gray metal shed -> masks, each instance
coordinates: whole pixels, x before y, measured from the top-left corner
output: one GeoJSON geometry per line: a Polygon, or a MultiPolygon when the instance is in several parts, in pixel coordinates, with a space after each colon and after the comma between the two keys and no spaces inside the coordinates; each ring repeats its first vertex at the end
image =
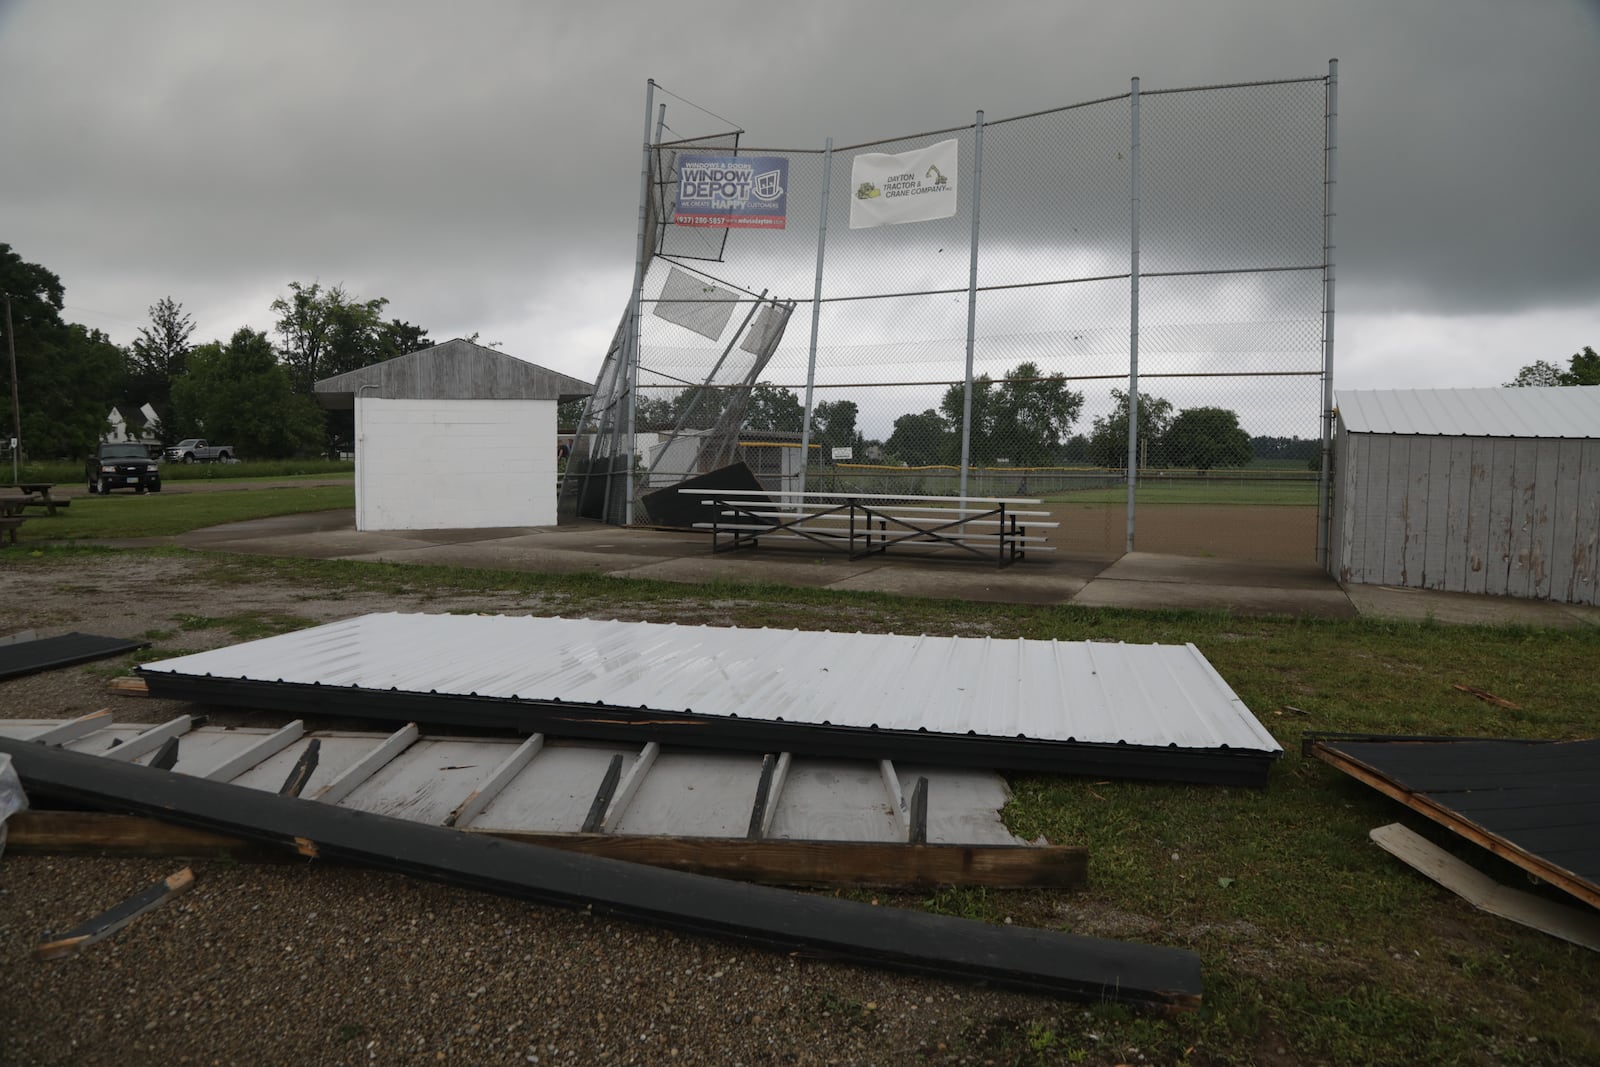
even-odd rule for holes
{"type": "Polygon", "coordinates": [[[556,523],[557,449],[556,403],[590,394],[589,383],[458,338],[433,347],[319,381],[315,387],[317,398],[330,409],[354,408],[356,439],[356,517],[358,530],[538,527],[556,523]]]}
{"type": "Polygon", "coordinates": [[[1600,387],[1340,391],[1336,394],[1335,491],[1329,570],[1341,583],[1378,584],[1592,604],[1600,597],[1600,387]]]}

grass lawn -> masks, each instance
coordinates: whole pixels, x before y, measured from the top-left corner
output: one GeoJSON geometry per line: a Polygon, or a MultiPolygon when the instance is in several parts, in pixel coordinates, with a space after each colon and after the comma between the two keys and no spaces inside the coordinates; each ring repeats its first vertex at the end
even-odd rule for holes
{"type": "MultiPolygon", "coordinates": [[[[221,605],[249,603],[249,588],[273,586],[327,599],[358,592],[469,598],[483,610],[748,626],[1195,644],[1287,750],[1264,791],[1032,775],[1015,777],[1005,819],[1017,833],[1090,848],[1090,883],[1084,891],[944,891],[883,901],[977,918],[1192,948],[1203,957],[1206,989],[1202,1011],[1172,1019],[1104,1005],[1050,1004],[1025,1017],[992,1019],[969,1035],[972,1061],[1002,1064],[1223,1063],[1600,1063],[1600,955],[1475,911],[1368,842],[1370,828],[1398,820],[1518,888],[1529,888],[1525,875],[1298,751],[1306,730],[1554,738],[1600,736],[1600,627],[1564,631],[1381,622],[1235,618],[1228,615],[984,604],[736,583],[687,585],[586,575],[550,575],[335,561],[217,556],[202,571],[221,605]],[[1451,688],[1455,682],[1478,686],[1520,706],[1501,708],[1451,688]]],[[[115,533],[350,505],[349,488],[94,499],[65,519],[30,521],[24,530],[118,522],[115,533]]],[[[219,626],[242,637],[294,628],[311,620],[277,614],[265,619],[221,607],[216,618],[176,620],[171,631],[151,631],[150,659],[182,652],[184,628],[219,626]]],[[[64,580],[81,555],[112,550],[62,545],[0,557],[8,566],[61,568],[64,580]]]]}
{"type": "Polygon", "coordinates": [[[139,495],[128,493],[77,497],[68,508],[51,517],[36,509],[19,530],[19,544],[78,540],[170,536],[214,525],[280,515],[354,507],[354,485],[258,488],[239,492],[166,493],[139,495]]]}
{"type": "MultiPolygon", "coordinates": [[[[1317,506],[1317,483],[1313,481],[1275,481],[1219,476],[1202,480],[1163,481],[1159,478],[1145,478],[1138,484],[1136,499],[1140,504],[1274,505],[1317,506]]],[[[1126,488],[1118,486],[1056,493],[1043,496],[1045,502],[1075,504],[1123,504],[1126,500],[1126,488]]]]}

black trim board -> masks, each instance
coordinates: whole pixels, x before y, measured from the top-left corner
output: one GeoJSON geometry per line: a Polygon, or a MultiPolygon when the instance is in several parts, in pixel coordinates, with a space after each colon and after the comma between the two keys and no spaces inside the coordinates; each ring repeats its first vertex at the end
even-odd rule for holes
{"type": "Polygon", "coordinates": [[[0,645],[0,680],[12,678],[119,655],[149,646],[147,642],[73,632],[64,635],[0,645]]]}
{"type": "Polygon", "coordinates": [[[878,759],[1033,773],[1073,774],[1231,786],[1266,787],[1270,768],[1281,753],[1253,750],[1097,743],[812,724],[604,705],[469,695],[411,692],[182,674],[154,670],[141,672],[152,696],[218,705],[393,722],[423,722],[444,727],[501,729],[635,743],[652,741],[761,753],[784,751],[819,757],[878,759]]]}
{"type": "Polygon", "coordinates": [[[165,821],[293,847],[302,852],[396,871],[477,890],[639,921],[686,932],[817,954],[948,979],[976,981],[1088,1000],[1111,1000],[1170,1009],[1196,1009],[1202,993],[1199,957],[1187,950],[1112,941],[1053,931],[1004,926],[752,885],[512,842],[153,769],[0,737],[0,753],[9,754],[28,792],[39,799],[146,815],[165,821]]]}

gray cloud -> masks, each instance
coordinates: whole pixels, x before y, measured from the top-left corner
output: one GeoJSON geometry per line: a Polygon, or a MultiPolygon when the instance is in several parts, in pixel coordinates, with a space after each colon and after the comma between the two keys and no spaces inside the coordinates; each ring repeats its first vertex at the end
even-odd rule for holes
{"type": "MultiPolygon", "coordinates": [[[[534,359],[611,333],[631,275],[638,154],[646,76],[746,127],[746,144],[813,148],[967,124],[978,107],[993,119],[1123,91],[1134,73],[1147,89],[1323,73],[1330,55],[1341,58],[1338,253],[1342,309],[1355,314],[1512,315],[1546,307],[1600,316],[1600,218],[1592,194],[1600,157],[1593,107],[1600,98],[1600,7],[1591,2],[1464,0],[1327,4],[1229,2],[1171,6],[1059,4],[741,5],[734,17],[657,4],[70,4],[14,1],[0,6],[0,84],[8,97],[0,157],[0,239],[61,274],[78,317],[128,341],[147,304],[169,293],[196,313],[203,335],[227,334],[242,318],[266,326],[266,303],[293,278],[343,282],[357,295],[390,297],[392,312],[440,335],[501,329],[534,359]]],[[[668,124],[687,135],[723,125],[669,97],[668,124]]],[[[600,355],[563,352],[555,364],[588,374],[600,355]]]]}

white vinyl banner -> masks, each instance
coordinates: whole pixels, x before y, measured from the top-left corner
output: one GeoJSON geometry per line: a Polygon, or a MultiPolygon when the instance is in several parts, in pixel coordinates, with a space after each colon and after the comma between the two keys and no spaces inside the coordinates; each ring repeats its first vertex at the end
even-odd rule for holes
{"type": "Polygon", "coordinates": [[[951,217],[956,213],[957,196],[958,140],[950,139],[920,150],[898,154],[866,153],[855,156],[852,167],[850,228],[857,229],[951,217]]]}

